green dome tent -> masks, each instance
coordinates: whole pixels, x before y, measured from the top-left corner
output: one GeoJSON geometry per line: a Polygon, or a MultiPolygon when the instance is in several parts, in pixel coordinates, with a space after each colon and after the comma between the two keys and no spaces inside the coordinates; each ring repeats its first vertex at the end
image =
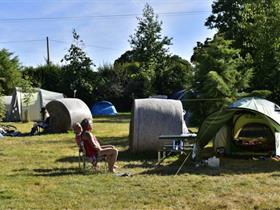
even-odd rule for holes
{"type": "Polygon", "coordinates": [[[250,155],[257,154],[265,154],[275,151],[275,133],[280,132],[280,110],[279,106],[267,100],[259,98],[250,97],[244,98],[237,101],[232,104],[225,109],[216,112],[210,115],[205,119],[200,128],[197,137],[197,153],[213,139],[213,145],[216,152],[221,150],[226,154],[250,155]]]}

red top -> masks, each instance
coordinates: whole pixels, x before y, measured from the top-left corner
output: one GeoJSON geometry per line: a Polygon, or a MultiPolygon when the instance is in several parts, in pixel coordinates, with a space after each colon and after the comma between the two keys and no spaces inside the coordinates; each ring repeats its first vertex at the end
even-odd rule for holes
{"type": "MultiPolygon", "coordinates": [[[[98,153],[98,150],[95,148],[94,147],[91,142],[90,142],[87,140],[83,140],[84,144],[84,147],[86,152],[86,156],[89,157],[96,157],[98,153]]],[[[94,137],[93,135],[92,140],[95,143],[93,144],[100,145],[95,136],[94,137]]]]}

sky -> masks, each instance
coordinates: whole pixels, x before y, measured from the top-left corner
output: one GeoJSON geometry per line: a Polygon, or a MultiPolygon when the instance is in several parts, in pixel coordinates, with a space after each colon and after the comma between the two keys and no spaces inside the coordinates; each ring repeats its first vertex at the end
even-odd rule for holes
{"type": "Polygon", "coordinates": [[[18,56],[20,63],[24,66],[35,66],[46,64],[47,52],[46,36],[49,40],[50,61],[56,64],[61,64],[61,60],[68,50],[73,41],[72,32],[74,28],[84,42],[83,49],[92,60],[97,67],[106,64],[111,64],[125,52],[131,49],[128,41],[130,36],[134,34],[138,24],[137,18],[142,16],[143,9],[146,3],[152,6],[160,21],[162,21],[162,35],[172,38],[172,44],[169,48],[170,54],[175,54],[189,61],[197,42],[204,42],[207,37],[213,37],[215,31],[207,28],[204,24],[207,18],[211,13],[211,5],[214,0],[101,0],[0,0],[0,49],[5,48],[12,52],[14,56],[18,56]]]}

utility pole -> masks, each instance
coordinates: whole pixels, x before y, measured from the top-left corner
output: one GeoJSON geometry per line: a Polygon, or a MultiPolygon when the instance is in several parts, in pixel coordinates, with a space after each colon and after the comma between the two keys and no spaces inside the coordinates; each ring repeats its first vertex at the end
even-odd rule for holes
{"type": "Polygon", "coordinates": [[[50,63],[50,59],[49,50],[49,41],[48,37],[46,37],[47,45],[47,65],[51,64],[50,63]]]}

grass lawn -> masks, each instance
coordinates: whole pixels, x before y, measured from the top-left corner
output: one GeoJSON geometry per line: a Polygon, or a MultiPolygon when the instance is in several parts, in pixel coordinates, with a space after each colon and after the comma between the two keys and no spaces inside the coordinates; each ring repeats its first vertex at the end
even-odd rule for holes
{"type": "MultiPolygon", "coordinates": [[[[174,176],[184,157],[173,156],[169,158],[159,167],[153,167],[157,160],[157,153],[131,154],[128,150],[129,114],[113,117],[94,118],[94,132],[102,144],[115,144],[120,151],[118,160],[119,172],[129,172],[134,176],[122,177],[107,173],[92,174],[89,170],[85,172],[80,171],[78,167],[78,154],[73,133],[40,135],[23,137],[7,137],[0,139],[0,209],[208,209],[280,209],[280,162],[272,160],[265,160],[221,158],[221,167],[217,170],[206,167],[194,167],[187,162],[179,175],[174,176]]],[[[33,123],[14,123],[21,132],[29,132],[33,123]]]]}

